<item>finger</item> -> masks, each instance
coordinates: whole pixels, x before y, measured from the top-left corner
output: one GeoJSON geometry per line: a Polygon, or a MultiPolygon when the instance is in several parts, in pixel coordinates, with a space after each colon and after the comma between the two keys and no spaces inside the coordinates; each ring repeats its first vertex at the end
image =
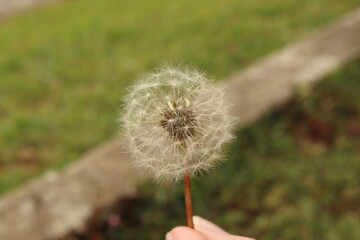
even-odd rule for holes
{"type": "Polygon", "coordinates": [[[245,237],[233,235],[229,235],[229,236],[228,240],[254,240],[256,239],[245,237]]]}
{"type": "Polygon", "coordinates": [[[229,240],[253,240],[255,239],[244,237],[243,237],[232,235],[228,233],[213,223],[209,221],[198,216],[194,216],[193,219],[195,227],[195,229],[201,233],[209,240],[216,240],[220,239],[229,240]]]}
{"type": "Polygon", "coordinates": [[[207,240],[202,234],[190,228],[186,227],[176,227],[170,231],[166,236],[166,240],[207,240]]]}
{"type": "Polygon", "coordinates": [[[193,216],[193,220],[195,227],[196,230],[202,230],[215,233],[222,234],[228,234],[228,233],[218,226],[211,222],[205,219],[200,217],[201,216],[193,216]]]}

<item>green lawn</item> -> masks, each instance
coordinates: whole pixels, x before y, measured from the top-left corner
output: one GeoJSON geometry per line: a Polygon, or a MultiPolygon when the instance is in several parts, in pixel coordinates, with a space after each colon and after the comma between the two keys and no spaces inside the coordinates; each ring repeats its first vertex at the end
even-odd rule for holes
{"type": "Polygon", "coordinates": [[[130,1],[108,0],[76,0],[53,5],[24,13],[0,24],[0,193],[3,193],[47,169],[61,167],[75,159],[84,152],[92,147],[117,134],[116,118],[121,97],[124,93],[124,88],[141,72],[152,68],[162,62],[180,62],[198,66],[217,78],[221,78],[238,69],[248,65],[258,58],[291,42],[360,5],[359,0],[306,0],[302,1],[292,0],[251,1],[225,0],[220,2],[215,0],[201,1],[138,0],[130,1]]]}
{"type": "MultiPolygon", "coordinates": [[[[228,154],[229,158],[222,166],[206,175],[195,180],[193,186],[194,212],[211,220],[233,233],[254,237],[263,240],[360,240],[360,97],[360,58],[322,82],[313,89],[304,90],[290,103],[261,120],[238,132],[237,137],[228,154]]],[[[158,185],[148,182],[141,185],[138,198],[125,200],[94,218],[87,234],[65,239],[87,240],[99,233],[104,234],[106,240],[129,240],[146,239],[150,240],[163,239],[167,231],[178,225],[186,225],[183,190],[181,184],[158,185]],[[123,222],[116,228],[108,227],[106,219],[113,214],[119,215],[123,222]]]]}

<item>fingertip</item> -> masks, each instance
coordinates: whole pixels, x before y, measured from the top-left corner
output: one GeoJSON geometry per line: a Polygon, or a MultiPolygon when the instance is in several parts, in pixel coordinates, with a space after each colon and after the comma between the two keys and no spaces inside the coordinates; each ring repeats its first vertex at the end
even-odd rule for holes
{"type": "Polygon", "coordinates": [[[197,215],[193,216],[194,226],[195,224],[195,229],[200,231],[203,232],[203,231],[216,233],[221,234],[228,234],[228,233],[218,226],[208,220],[205,219],[199,216],[195,216],[197,215]]]}
{"type": "Polygon", "coordinates": [[[166,236],[166,240],[185,240],[183,239],[190,240],[206,240],[206,239],[203,235],[188,227],[178,226],[180,227],[176,227],[169,232],[166,236]]]}
{"type": "Polygon", "coordinates": [[[233,235],[230,235],[230,236],[229,240],[255,240],[257,239],[245,237],[233,235]]]}
{"type": "Polygon", "coordinates": [[[198,231],[208,239],[211,240],[223,239],[230,240],[256,240],[254,239],[230,234],[215,224],[211,222],[210,221],[198,216],[193,216],[194,226],[195,224],[195,229],[198,231]]]}
{"type": "Polygon", "coordinates": [[[166,240],[172,240],[172,237],[170,232],[168,232],[165,237],[166,240]]]}

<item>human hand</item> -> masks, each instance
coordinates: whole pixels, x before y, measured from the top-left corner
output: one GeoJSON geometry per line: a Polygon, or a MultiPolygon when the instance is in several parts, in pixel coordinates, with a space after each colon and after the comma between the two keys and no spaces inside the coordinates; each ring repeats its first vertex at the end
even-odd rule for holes
{"type": "Polygon", "coordinates": [[[207,220],[197,216],[194,216],[193,219],[195,227],[195,230],[188,227],[184,227],[182,226],[176,227],[169,232],[166,236],[166,240],[255,240],[250,238],[232,235],[228,233],[216,225],[207,220]]]}

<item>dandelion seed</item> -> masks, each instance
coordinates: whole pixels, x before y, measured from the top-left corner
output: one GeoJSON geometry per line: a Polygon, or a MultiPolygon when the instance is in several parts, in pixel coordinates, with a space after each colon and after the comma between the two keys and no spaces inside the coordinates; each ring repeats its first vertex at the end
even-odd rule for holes
{"type": "Polygon", "coordinates": [[[179,180],[183,178],[185,171],[189,171],[190,175],[206,172],[223,159],[223,145],[233,139],[232,130],[234,123],[234,118],[229,115],[230,107],[227,103],[223,90],[213,85],[204,75],[197,71],[189,68],[177,68],[165,67],[154,73],[146,75],[133,86],[129,88],[129,93],[124,99],[124,109],[120,119],[125,137],[128,139],[129,150],[135,159],[134,164],[142,167],[159,180],[179,180]]]}
{"type": "Polygon", "coordinates": [[[133,86],[129,88],[129,93],[124,99],[125,104],[120,120],[125,137],[128,143],[129,151],[135,159],[134,163],[148,172],[157,180],[170,180],[177,181],[185,177],[185,190],[187,204],[190,193],[190,176],[207,171],[217,165],[223,158],[223,146],[234,138],[232,131],[235,121],[229,114],[231,106],[227,103],[223,89],[216,87],[202,74],[194,69],[165,67],[154,73],[146,75],[133,86]]]}
{"type": "Polygon", "coordinates": [[[222,151],[225,143],[234,139],[231,131],[235,120],[229,115],[230,107],[226,102],[224,91],[216,87],[202,74],[195,70],[187,68],[175,68],[167,67],[146,76],[129,89],[129,93],[125,98],[124,112],[120,118],[125,135],[129,140],[129,149],[135,160],[135,164],[143,167],[159,180],[181,180],[186,170],[192,175],[204,172],[215,166],[223,157],[222,151]]]}

